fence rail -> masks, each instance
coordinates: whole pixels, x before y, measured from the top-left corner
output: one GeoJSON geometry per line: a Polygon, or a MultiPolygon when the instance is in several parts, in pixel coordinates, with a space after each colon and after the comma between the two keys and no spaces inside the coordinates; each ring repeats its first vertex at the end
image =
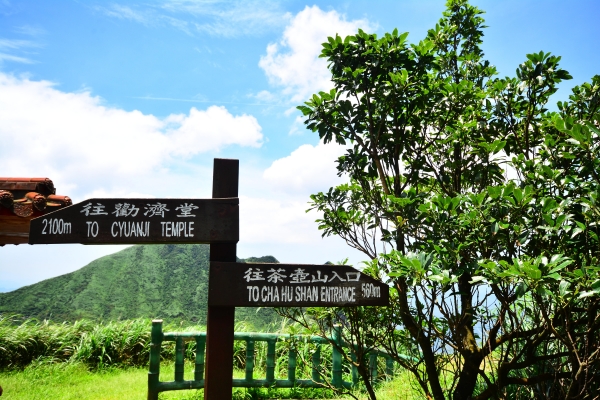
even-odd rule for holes
{"type": "MultiPolygon", "coordinates": [[[[245,375],[244,379],[232,379],[232,387],[273,387],[277,388],[310,387],[315,388],[324,387],[319,368],[321,361],[321,346],[336,344],[341,347],[342,343],[340,331],[337,327],[333,332],[333,336],[328,339],[316,336],[243,332],[234,332],[234,340],[246,342],[246,352],[245,375]],[[312,355],[312,364],[311,379],[296,379],[296,363],[297,353],[293,348],[288,351],[288,364],[287,379],[275,379],[276,353],[276,342],[291,338],[302,339],[316,344],[316,350],[312,355]],[[267,342],[266,373],[264,379],[254,379],[255,342],[267,342]]],[[[157,400],[159,392],[176,390],[193,389],[199,389],[204,387],[204,379],[206,336],[206,332],[162,332],[162,320],[153,320],[152,324],[150,354],[150,363],[148,377],[148,400],[157,400]],[[160,381],[160,357],[162,342],[175,341],[175,368],[173,381],[160,381]],[[195,341],[196,345],[194,380],[184,380],[185,342],[195,341]]],[[[342,355],[336,347],[332,345],[332,359],[331,384],[337,388],[350,388],[358,384],[359,378],[357,368],[352,366],[351,376],[352,382],[343,381],[342,355]]],[[[394,371],[394,362],[386,353],[374,351],[369,354],[369,363],[372,381],[377,379],[377,360],[379,356],[385,358],[385,376],[392,378],[394,371]]]]}

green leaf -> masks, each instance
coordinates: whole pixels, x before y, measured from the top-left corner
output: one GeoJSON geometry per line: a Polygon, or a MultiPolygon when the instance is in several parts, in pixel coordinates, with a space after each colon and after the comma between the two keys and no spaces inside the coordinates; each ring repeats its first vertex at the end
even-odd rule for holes
{"type": "Polygon", "coordinates": [[[541,278],[542,274],[540,270],[536,267],[533,266],[529,266],[524,268],[524,271],[530,278],[534,280],[538,280],[541,278]]]}
{"type": "Polygon", "coordinates": [[[560,264],[552,268],[549,272],[550,273],[558,272],[559,271],[563,269],[567,266],[573,263],[573,260],[568,260],[564,261],[560,264]]]}
{"type": "Polygon", "coordinates": [[[568,288],[569,288],[571,284],[568,281],[562,280],[559,285],[559,294],[564,297],[568,292],[568,288]]]}
{"type": "Polygon", "coordinates": [[[503,150],[507,143],[507,141],[503,140],[497,140],[495,141],[494,142],[494,146],[493,153],[495,154],[503,150]]]}
{"type": "Polygon", "coordinates": [[[572,239],[579,234],[585,230],[583,229],[578,227],[574,229],[573,229],[572,233],[570,237],[572,239]]]}
{"type": "Polygon", "coordinates": [[[492,235],[496,235],[498,232],[500,228],[498,222],[494,222],[491,229],[492,231],[492,235]]]}
{"type": "Polygon", "coordinates": [[[597,292],[592,290],[593,291],[584,291],[579,294],[578,298],[580,299],[593,296],[598,294],[597,292]]]}
{"type": "Polygon", "coordinates": [[[521,189],[519,188],[515,188],[513,192],[513,194],[518,203],[521,203],[523,199],[523,193],[521,189]]]}
{"type": "Polygon", "coordinates": [[[486,278],[482,276],[474,276],[470,282],[469,280],[469,283],[474,284],[480,282],[487,282],[486,278]]]}
{"type": "Polygon", "coordinates": [[[498,187],[490,186],[487,189],[487,191],[489,195],[492,199],[495,199],[499,197],[502,192],[502,187],[498,187]]]}

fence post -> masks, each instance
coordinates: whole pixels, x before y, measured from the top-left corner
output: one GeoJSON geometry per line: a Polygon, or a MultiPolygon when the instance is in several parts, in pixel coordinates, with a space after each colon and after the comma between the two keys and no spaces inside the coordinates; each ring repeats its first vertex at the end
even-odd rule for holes
{"type": "Polygon", "coordinates": [[[339,388],[343,388],[342,373],[342,354],[338,349],[342,347],[341,325],[334,325],[333,330],[333,335],[332,339],[334,343],[332,346],[332,380],[331,382],[334,387],[339,388]]]}
{"type": "Polygon", "coordinates": [[[276,340],[269,340],[267,343],[267,347],[266,370],[266,381],[271,385],[275,380],[275,359],[276,353],[275,355],[276,340]]]}
{"type": "Polygon", "coordinates": [[[374,351],[373,352],[369,354],[369,359],[370,377],[372,382],[375,382],[377,378],[377,353],[378,352],[374,351]]]}
{"type": "Polygon", "coordinates": [[[204,379],[204,360],[206,337],[198,336],[196,339],[196,356],[195,363],[194,380],[197,381],[204,379]]]}
{"type": "Polygon", "coordinates": [[[183,339],[182,337],[176,337],[175,358],[175,363],[174,380],[177,382],[182,382],[184,379],[184,348],[185,350],[183,339]]]}
{"type": "Polygon", "coordinates": [[[317,344],[316,349],[312,356],[312,380],[318,383],[322,381],[321,380],[319,372],[320,363],[321,349],[321,344],[317,344]]]}
{"type": "Polygon", "coordinates": [[[294,383],[296,379],[296,372],[295,374],[296,368],[296,351],[294,347],[290,347],[290,349],[288,355],[288,381],[294,383]]]}
{"type": "Polygon", "coordinates": [[[387,380],[392,380],[394,375],[394,360],[390,357],[386,357],[386,376],[387,380]]]}
{"type": "Polygon", "coordinates": [[[162,329],[162,320],[153,320],[152,323],[149,366],[148,379],[148,391],[147,400],[158,400],[158,391],[160,367],[160,353],[163,336],[162,329]]]}
{"type": "Polygon", "coordinates": [[[352,386],[354,387],[358,385],[359,381],[359,377],[358,370],[355,364],[356,364],[357,360],[356,352],[356,348],[354,348],[354,350],[351,355],[351,359],[353,363],[352,368],[351,374],[352,376],[352,386]]]}
{"type": "Polygon", "coordinates": [[[246,349],[246,359],[245,376],[245,380],[248,382],[254,381],[253,380],[254,354],[255,342],[252,340],[247,340],[246,343],[247,344],[246,349]]]}

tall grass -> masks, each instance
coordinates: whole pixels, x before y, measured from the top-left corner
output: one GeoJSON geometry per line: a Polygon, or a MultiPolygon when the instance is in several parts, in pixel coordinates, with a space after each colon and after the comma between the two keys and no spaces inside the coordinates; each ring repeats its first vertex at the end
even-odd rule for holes
{"type": "Polygon", "coordinates": [[[22,321],[18,316],[10,315],[0,315],[0,368],[4,369],[11,368],[22,368],[37,360],[46,359],[46,360],[65,361],[70,359],[74,353],[84,331],[91,330],[93,325],[84,321],[80,321],[73,324],[57,324],[46,321],[40,322],[33,320],[22,321]]]}
{"type": "MultiPolygon", "coordinates": [[[[101,368],[109,366],[144,366],[148,364],[150,339],[151,321],[147,319],[140,319],[100,323],[87,320],[82,320],[71,323],[57,323],[32,319],[23,319],[15,315],[0,315],[0,370],[21,369],[33,363],[81,362],[92,368],[101,368]]],[[[175,347],[166,345],[163,349],[164,357],[173,357],[175,347]]],[[[187,330],[204,330],[202,326],[186,327],[187,330]]],[[[180,326],[166,325],[169,330],[181,330],[180,326]]]]}
{"type": "MultiPolygon", "coordinates": [[[[22,369],[31,364],[66,362],[80,362],[93,369],[115,366],[147,366],[149,358],[151,323],[150,319],[140,319],[104,322],[81,320],[74,322],[57,323],[49,321],[39,321],[35,319],[24,319],[17,315],[0,315],[0,370],[22,369]]],[[[246,361],[246,341],[235,341],[234,346],[234,367],[244,369],[246,361]]],[[[266,343],[257,341],[255,351],[255,369],[266,369],[266,343]]],[[[205,326],[174,324],[167,324],[162,327],[165,332],[205,331],[205,326]]],[[[291,343],[284,340],[277,344],[277,362],[282,364],[279,369],[286,372],[287,352],[291,343]]],[[[166,360],[173,361],[175,352],[175,342],[163,342],[161,349],[161,357],[166,360]]],[[[255,331],[253,324],[243,321],[236,324],[235,331],[240,332],[255,331]]],[[[186,359],[192,362],[195,358],[195,342],[188,342],[186,348],[186,359]]],[[[265,327],[274,332],[285,330],[285,325],[265,327]]]]}
{"type": "MultiPolygon", "coordinates": [[[[85,320],[69,323],[57,323],[32,319],[24,319],[16,315],[0,315],[0,377],[11,382],[11,386],[19,386],[20,378],[40,375],[40,379],[45,382],[50,375],[66,376],[77,371],[83,383],[89,376],[80,371],[82,367],[95,372],[102,371],[102,376],[112,377],[116,368],[122,370],[124,375],[137,374],[127,367],[148,367],[151,321],[147,319],[116,321],[101,323],[85,320]]],[[[286,378],[287,373],[288,351],[292,348],[297,351],[298,360],[296,375],[297,379],[309,379],[311,372],[310,365],[301,361],[310,359],[314,346],[307,342],[291,339],[278,340],[276,347],[276,379],[286,378]]],[[[314,398],[333,397],[333,391],[324,389],[292,389],[285,391],[270,389],[238,389],[235,398],[298,398],[314,398]]],[[[255,379],[265,378],[267,343],[256,341],[255,346],[255,379]]],[[[167,381],[171,377],[175,355],[174,342],[162,342],[161,355],[165,362],[165,368],[161,373],[167,381]]],[[[242,378],[246,362],[246,341],[234,341],[234,367],[242,378]]],[[[323,372],[328,375],[331,369],[331,346],[321,346],[323,372]]],[[[163,331],[206,331],[204,326],[188,326],[164,324],[163,331]]],[[[186,368],[192,370],[195,357],[195,341],[191,341],[186,348],[186,368]]],[[[271,332],[298,334],[297,328],[286,324],[267,327],[271,332]]],[[[235,330],[239,332],[256,330],[251,324],[243,322],[236,324],[235,330]]],[[[398,389],[391,386],[389,382],[381,382],[381,390],[390,390],[395,393],[394,398],[412,398],[406,393],[408,397],[397,397],[398,389]]],[[[344,364],[344,380],[350,380],[350,367],[344,364]]],[[[146,380],[142,379],[139,390],[143,392],[146,380]]],[[[406,376],[401,379],[403,386],[407,380],[406,376]]],[[[138,373],[145,377],[146,370],[138,373]]],[[[383,372],[384,364],[379,369],[383,372]]],[[[386,393],[382,398],[388,398],[386,393]]]]}

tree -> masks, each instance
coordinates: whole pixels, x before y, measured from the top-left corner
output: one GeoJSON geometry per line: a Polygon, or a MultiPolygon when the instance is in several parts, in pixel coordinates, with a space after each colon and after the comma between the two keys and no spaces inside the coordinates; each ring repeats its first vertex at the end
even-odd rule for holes
{"type": "Polygon", "coordinates": [[[379,309],[370,322],[377,343],[413,374],[427,398],[481,399],[496,398],[595,398],[599,395],[600,285],[599,260],[600,129],[600,75],[574,90],[568,101],[558,104],[558,113],[545,108],[558,83],[572,77],[559,66],[560,58],[544,52],[529,54],[513,78],[499,78],[480,48],[485,27],[480,10],[463,0],[450,0],[440,22],[417,44],[407,44],[407,33],[399,34],[397,30],[380,37],[360,31],[354,36],[329,38],[320,55],[328,60],[335,89],[315,95],[300,108],[308,128],[318,133],[322,140],[347,146],[347,152],[336,161],[339,174],[348,177],[348,183],[311,196],[311,208],[321,213],[318,223],[324,236],[337,235],[369,257],[367,272],[391,285],[391,307],[379,309]],[[407,352],[415,355],[418,361],[400,355],[407,352]]]}

